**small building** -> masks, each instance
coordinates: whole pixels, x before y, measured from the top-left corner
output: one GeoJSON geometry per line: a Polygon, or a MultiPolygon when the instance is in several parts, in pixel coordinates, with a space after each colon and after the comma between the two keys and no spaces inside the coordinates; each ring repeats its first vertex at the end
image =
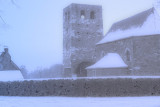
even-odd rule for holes
{"type": "Polygon", "coordinates": [[[115,53],[109,53],[106,55],[96,63],[93,65],[86,68],[87,70],[87,76],[90,77],[96,77],[111,76],[125,76],[130,74],[130,72],[128,68],[128,64],[127,66],[122,59],[119,54],[115,53]]]}
{"type": "Polygon", "coordinates": [[[8,51],[8,47],[7,49],[6,47],[0,56],[0,81],[8,81],[19,80],[23,79],[23,77],[21,71],[20,71],[18,66],[11,60],[11,57],[8,51]]]}
{"type": "Polygon", "coordinates": [[[0,71],[9,70],[19,70],[19,68],[11,59],[11,57],[8,51],[8,48],[4,48],[4,52],[2,52],[2,54],[0,56],[0,71]]]}

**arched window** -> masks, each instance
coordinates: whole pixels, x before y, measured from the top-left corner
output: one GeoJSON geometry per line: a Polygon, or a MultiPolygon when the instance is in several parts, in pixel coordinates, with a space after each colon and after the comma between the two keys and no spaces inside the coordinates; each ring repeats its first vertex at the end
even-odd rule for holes
{"type": "Polygon", "coordinates": [[[95,19],[95,13],[96,12],[92,11],[90,13],[90,19],[95,19]]]}
{"type": "Polygon", "coordinates": [[[83,10],[81,10],[80,17],[82,19],[86,18],[85,17],[85,11],[83,10]]]}
{"type": "Polygon", "coordinates": [[[129,61],[131,60],[131,57],[130,52],[127,48],[125,55],[126,53],[126,60],[129,61]]]}

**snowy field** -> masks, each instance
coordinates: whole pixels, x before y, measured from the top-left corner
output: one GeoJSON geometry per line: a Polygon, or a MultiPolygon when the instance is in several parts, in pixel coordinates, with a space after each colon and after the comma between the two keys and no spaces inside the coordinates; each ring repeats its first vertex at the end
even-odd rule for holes
{"type": "Polygon", "coordinates": [[[96,97],[98,98],[90,97],[85,97],[87,98],[82,97],[78,98],[74,97],[8,97],[0,96],[0,107],[160,107],[160,98],[159,96],[149,97],[101,97],[103,98],[96,97]]]}

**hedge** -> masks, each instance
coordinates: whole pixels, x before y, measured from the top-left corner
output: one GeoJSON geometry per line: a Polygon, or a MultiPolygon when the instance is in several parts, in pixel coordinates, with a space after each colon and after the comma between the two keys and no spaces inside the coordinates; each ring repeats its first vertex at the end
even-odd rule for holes
{"type": "Polygon", "coordinates": [[[160,95],[160,78],[140,78],[136,79],[128,78],[119,78],[115,79],[109,78],[107,79],[75,79],[77,80],[71,79],[61,79],[53,80],[55,79],[45,80],[26,80],[22,81],[4,82],[0,82],[0,95],[3,96],[64,96],[83,97],[88,97],[86,96],[92,97],[96,97],[115,96],[156,96],[160,95]]]}

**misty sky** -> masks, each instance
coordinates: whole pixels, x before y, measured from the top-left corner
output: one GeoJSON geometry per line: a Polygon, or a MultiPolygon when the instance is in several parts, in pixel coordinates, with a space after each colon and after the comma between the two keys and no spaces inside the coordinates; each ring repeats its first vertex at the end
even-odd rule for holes
{"type": "Polygon", "coordinates": [[[49,67],[54,64],[58,63],[58,64],[62,63],[62,56],[63,26],[63,19],[62,12],[65,7],[72,3],[91,4],[98,5],[102,5],[103,11],[104,35],[114,22],[118,21],[133,15],[144,10],[151,8],[153,4],[153,0],[14,0],[17,2],[16,6],[11,4],[8,0],[0,0],[0,15],[4,18],[4,23],[0,18],[0,49],[2,52],[3,46],[9,46],[9,51],[11,55],[13,60],[18,66],[25,65],[28,70],[32,70],[42,68],[49,67]]]}

